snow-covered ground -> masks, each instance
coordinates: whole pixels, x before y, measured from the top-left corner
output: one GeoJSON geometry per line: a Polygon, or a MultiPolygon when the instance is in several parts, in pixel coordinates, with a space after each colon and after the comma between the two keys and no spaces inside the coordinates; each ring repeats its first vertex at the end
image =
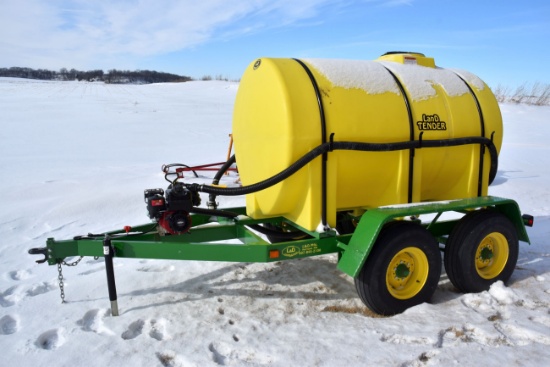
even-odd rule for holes
{"type": "MultiPolygon", "coordinates": [[[[535,227],[527,229],[533,245],[521,244],[518,265],[508,285],[497,283],[487,292],[476,294],[458,294],[444,275],[431,303],[417,306],[395,317],[379,318],[366,311],[356,294],[352,279],[337,270],[335,255],[269,264],[114,259],[121,316],[110,317],[103,259],[85,258],[77,267],[64,267],[66,303],[61,306],[56,267],[35,264],[27,249],[44,246],[46,238],[67,239],[79,234],[95,233],[147,222],[142,189],[166,186],[159,167],[165,163],[199,164],[221,161],[226,157],[237,84],[215,81],[151,85],[108,85],[100,83],[50,82],[0,78],[0,362],[2,366],[236,366],[444,366],[455,365],[512,366],[538,366],[550,364],[550,107],[501,104],[506,129],[497,178],[489,190],[492,195],[517,199],[523,212],[535,215],[535,227]]],[[[245,204],[243,198],[221,199],[224,206],[245,204]]],[[[235,176],[223,178],[230,183],[235,176]]]]}

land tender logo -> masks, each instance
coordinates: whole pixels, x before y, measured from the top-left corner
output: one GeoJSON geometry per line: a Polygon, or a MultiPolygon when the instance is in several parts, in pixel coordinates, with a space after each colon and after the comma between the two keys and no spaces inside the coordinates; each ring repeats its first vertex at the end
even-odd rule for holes
{"type": "Polygon", "coordinates": [[[288,246],[283,249],[283,255],[287,257],[292,257],[299,254],[301,249],[296,246],[288,246]]]}
{"type": "Polygon", "coordinates": [[[440,117],[436,114],[431,115],[423,114],[422,117],[422,121],[418,121],[416,122],[419,130],[423,131],[426,130],[447,130],[446,126],[446,122],[440,120],[440,117]]]}
{"type": "Polygon", "coordinates": [[[316,253],[320,253],[322,250],[318,246],[318,244],[314,243],[308,243],[300,245],[293,245],[285,247],[282,251],[283,256],[288,257],[293,257],[298,255],[302,256],[309,255],[316,253]]]}

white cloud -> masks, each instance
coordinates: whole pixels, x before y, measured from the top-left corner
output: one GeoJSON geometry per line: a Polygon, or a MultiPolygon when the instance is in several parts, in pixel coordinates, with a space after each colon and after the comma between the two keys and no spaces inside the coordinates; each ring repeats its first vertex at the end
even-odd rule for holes
{"type": "Polygon", "coordinates": [[[66,67],[93,67],[115,59],[149,56],[189,48],[217,37],[225,37],[293,24],[314,17],[327,5],[338,6],[338,1],[322,0],[260,0],[238,1],[216,0],[122,0],[117,1],[99,0],[89,1],[81,0],[48,1],[32,0],[3,2],[0,14],[0,50],[2,66],[25,66],[58,67],[61,60],[67,60],[66,67]]]}

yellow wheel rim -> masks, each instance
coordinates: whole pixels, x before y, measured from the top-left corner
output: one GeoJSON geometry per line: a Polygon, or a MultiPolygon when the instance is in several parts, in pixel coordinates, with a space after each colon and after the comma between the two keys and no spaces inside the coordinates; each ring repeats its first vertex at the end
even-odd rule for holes
{"type": "Polygon", "coordinates": [[[509,255],[509,251],[508,242],[504,235],[498,232],[493,232],[486,236],[481,242],[476,250],[475,263],[476,270],[479,276],[485,279],[494,279],[502,272],[506,265],[509,255]]]}
{"type": "Polygon", "coordinates": [[[429,273],[429,266],[427,257],[423,251],[415,247],[408,247],[397,253],[392,259],[387,269],[386,276],[386,285],[389,292],[393,297],[403,300],[412,298],[421,291],[425,284],[429,273]]]}

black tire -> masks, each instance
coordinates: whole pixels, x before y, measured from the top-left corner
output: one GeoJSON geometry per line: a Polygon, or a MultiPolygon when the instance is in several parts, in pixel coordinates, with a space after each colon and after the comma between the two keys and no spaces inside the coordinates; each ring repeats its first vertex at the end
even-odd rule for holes
{"type": "Polygon", "coordinates": [[[394,315],[416,305],[429,301],[437,287],[441,272],[441,256],[437,241],[428,231],[416,223],[406,222],[393,222],[384,227],[378,237],[361,271],[355,280],[355,285],[359,296],[365,305],[378,314],[387,315],[394,315]]]}
{"type": "Polygon", "coordinates": [[[462,292],[467,293],[475,293],[488,290],[491,285],[499,280],[505,282],[510,278],[516,265],[519,251],[519,245],[517,232],[511,221],[503,214],[494,210],[482,209],[468,214],[461,219],[452,230],[445,246],[444,259],[445,270],[452,284],[462,292]]]}

